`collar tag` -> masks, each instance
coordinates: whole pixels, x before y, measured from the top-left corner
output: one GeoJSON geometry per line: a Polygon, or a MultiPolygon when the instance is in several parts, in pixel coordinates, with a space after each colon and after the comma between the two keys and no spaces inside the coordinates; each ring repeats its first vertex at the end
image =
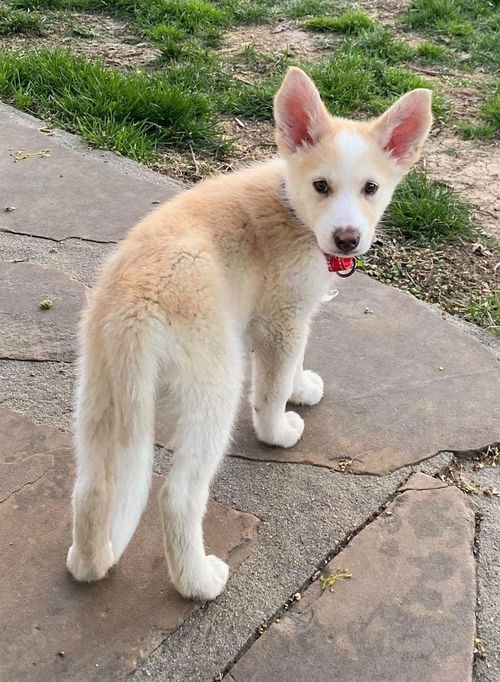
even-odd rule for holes
{"type": "Polygon", "coordinates": [[[344,258],[333,255],[331,256],[326,256],[328,268],[329,272],[333,272],[337,273],[341,277],[349,277],[355,272],[356,268],[356,262],[355,258],[350,257],[344,258]]]}

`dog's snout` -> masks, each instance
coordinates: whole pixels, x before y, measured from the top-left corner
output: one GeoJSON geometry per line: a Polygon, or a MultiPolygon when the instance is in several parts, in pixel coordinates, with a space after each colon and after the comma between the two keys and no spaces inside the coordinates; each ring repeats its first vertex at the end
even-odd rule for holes
{"type": "Polygon", "coordinates": [[[354,250],[358,246],[360,239],[360,234],[358,230],[350,226],[346,227],[336,228],[333,234],[334,241],[337,248],[344,253],[348,253],[354,250]]]}

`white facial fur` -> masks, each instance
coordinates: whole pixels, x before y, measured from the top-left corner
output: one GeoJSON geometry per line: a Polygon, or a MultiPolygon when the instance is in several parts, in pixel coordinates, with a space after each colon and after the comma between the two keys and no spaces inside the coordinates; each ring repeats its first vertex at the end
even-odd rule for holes
{"type": "Polygon", "coordinates": [[[313,150],[298,151],[293,158],[288,159],[288,173],[287,184],[290,200],[299,217],[315,234],[320,249],[325,253],[342,255],[336,247],[333,236],[336,229],[351,227],[360,234],[359,245],[348,255],[358,255],[367,251],[371,244],[376,226],[389,202],[397,183],[403,175],[372,140],[353,129],[342,129],[325,139],[313,150]],[[328,195],[318,194],[313,184],[318,179],[326,180],[330,189],[328,195]],[[378,184],[378,189],[374,195],[365,195],[364,188],[367,181],[378,184]]]}

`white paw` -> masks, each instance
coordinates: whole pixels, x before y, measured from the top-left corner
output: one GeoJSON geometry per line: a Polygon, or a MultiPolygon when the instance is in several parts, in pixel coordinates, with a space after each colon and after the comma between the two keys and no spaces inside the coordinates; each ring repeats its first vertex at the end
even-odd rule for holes
{"type": "Polygon", "coordinates": [[[290,411],[283,414],[279,423],[273,427],[271,434],[258,434],[259,439],[267,444],[285,448],[289,448],[296,444],[302,435],[304,428],[304,421],[297,413],[290,411]]]}
{"type": "Polygon", "coordinates": [[[294,390],[288,402],[299,405],[316,405],[322,399],[324,391],[324,383],[321,377],[316,373],[310,370],[304,370],[300,379],[294,387],[294,390]]]}
{"type": "Polygon", "coordinates": [[[172,576],[173,581],[178,590],[184,597],[201,601],[213,600],[222,592],[227,582],[229,574],[229,566],[221,559],[213,555],[208,555],[202,564],[197,566],[195,570],[186,570],[180,578],[176,579],[172,576]]]}
{"type": "Polygon", "coordinates": [[[68,552],[66,565],[69,571],[77,581],[84,582],[91,582],[98,581],[106,575],[110,567],[114,564],[111,543],[109,543],[93,560],[82,556],[75,546],[71,546],[68,552]]]}

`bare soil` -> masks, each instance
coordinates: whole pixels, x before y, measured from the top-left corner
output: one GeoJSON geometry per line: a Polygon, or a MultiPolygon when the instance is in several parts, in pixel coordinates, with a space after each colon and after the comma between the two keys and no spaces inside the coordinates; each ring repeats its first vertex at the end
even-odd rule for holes
{"type": "Polygon", "coordinates": [[[14,49],[24,52],[28,50],[56,47],[66,48],[77,54],[89,58],[102,60],[106,66],[124,69],[143,66],[155,60],[160,51],[148,43],[137,38],[137,32],[129,22],[109,16],[80,13],[40,13],[46,20],[44,36],[29,36],[17,35],[0,37],[0,49],[14,49]]]}

